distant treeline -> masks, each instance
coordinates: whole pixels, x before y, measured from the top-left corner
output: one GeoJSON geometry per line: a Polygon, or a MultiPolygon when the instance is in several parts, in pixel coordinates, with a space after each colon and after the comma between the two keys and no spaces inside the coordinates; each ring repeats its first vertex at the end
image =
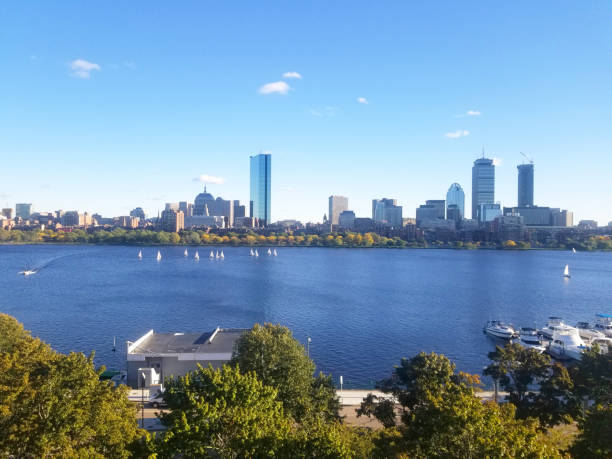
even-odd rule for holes
{"type": "Polygon", "coordinates": [[[545,244],[508,240],[500,242],[427,241],[422,239],[412,240],[405,240],[399,237],[386,237],[373,232],[362,233],[348,232],[337,232],[325,234],[306,234],[302,232],[260,234],[253,232],[242,233],[228,232],[217,234],[204,231],[183,231],[176,233],[143,229],[128,230],[121,228],[115,228],[111,230],[99,229],[90,232],[77,228],[71,231],[37,230],[0,230],[0,243],[50,243],[136,245],[218,245],[241,246],[287,246],[310,247],[365,247],[410,248],[498,249],[521,250],[536,248],[561,249],[575,249],[579,251],[612,250],[612,239],[608,236],[588,236],[583,240],[567,239],[562,242],[554,240],[545,244]]]}

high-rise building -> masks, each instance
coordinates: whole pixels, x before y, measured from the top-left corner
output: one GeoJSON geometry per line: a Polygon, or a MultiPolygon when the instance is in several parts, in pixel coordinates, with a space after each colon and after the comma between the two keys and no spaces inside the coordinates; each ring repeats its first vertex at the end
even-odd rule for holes
{"type": "Polygon", "coordinates": [[[238,218],[246,217],[246,209],[244,205],[241,205],[239,200],[234,200],[233,203],[234,221],[237,217],[238,218]]]}
{"type": "Polygon", "coordinates": [[[441,219],[445,219],[445,200],[426,200],[426,206],[432,206],[435,210],[436,208],[436,218],[441,219]]]}
{"type": "Polygon", "coordinates": [[[502,215],[502,211],[501,207],[499,203],[485,203],[480,205],[478,210],[479,222],[481,224],[495,220],[498,217],[502,215]]]}
{"type": "Polygon", "coordinates": [[[16,210],[15,215],[16,213],[16,218],[28,219],[30,217],[32,209],[32,204],[30,203],[17,203],[15,207],[16,210]]]}
{"type": "Polygon", "coordinates": [[[179,209],[183,212],[185,217],[189,217],[193,215],[193,204],[188,202],[182,201],[180,202],[179,203],[179,209]]]}
{"type": "Polygon", "coordinates": [[[348,209],[348,198],[341,196],[335,196],[333,195],[329,197],[329,222],[333,225],[339,225],[339,217],[342,212],[348,209]]]}
{"type": "Polygon", "coordinates": [[[178,232],[184,229],[185,226],[184,215],[182,211],[177,211],[171,208],[170,209],[164,210],[161,214],[160,225],[162,230],[170,232],[178,232]]]}
{"type": "Polygon", "coordinates": [[[518,172],[518,207],[532,207],[534,204],[534,166],[532,162],[528,164],[522,164],[517,166],[518,172]]]}
{"type": "Polygon", "coordinates": [[[483,221],[479,217],[479,210],[482,204],[494,204],[495,174],[495,167],[492,160],[484,157],[475,160],[472,170],[472,219],[483,221]]]}
{"type": "Polygon", "coordinates": [[[137,207],[131,211],[130,212],[130,216],[139,218],[139,222],[144,222],[146,219],[146,214],[144,210],[140,207],[137,207]]]}
{"type": "Polygon", "coordinates": [[[353,229],[353,228],[355,224],[355,215],[354,211],[349,210],[345,210],[340,213],[338,220],[338,225],[343,228],[348,229],[353,229]]]}
{"type": "MultiPolygon", "coordinates": [[[[455,206],[459,213],[459,220],[465,216],[465,194],[460,184],[454,182],[450,187],[447,193],[446,198],[446,203],[447,209],[451,206],[455,206]]],[[[456,216],[456,211],[452,211],[455,218],[456,216]]]]}
{"type": "Polygon", "coordinates": [[[12,220],[12,213],[13,209],[11,208],[3,208],[2,211],[2,216],[3,216],[10,220],[11,218],[12,220]]]}
{"type": "Polygon", "coordinates": [[[259,220],[260,225],[264,226],[271,223],[271,154],[259,154],[250,157],[250,216],[259,220]]]}
{"type": "Polygon", "coordinates": [[[395,199],[381,198],[383,199],[374,199],[372,202],[372,220],[377,223],[381,223],[396,228],[402,227],[402,206],[397,206],[397,200],[395,199]]]}

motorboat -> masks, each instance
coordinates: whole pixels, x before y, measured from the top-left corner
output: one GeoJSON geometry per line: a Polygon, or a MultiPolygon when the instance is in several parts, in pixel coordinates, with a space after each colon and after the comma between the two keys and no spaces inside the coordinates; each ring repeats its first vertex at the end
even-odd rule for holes
{"type": "Polygon", "coordinates": [[[521,327],[518,333],[519,336],[516,342],[522,346],[528,348],[536,350],[539,353],[543,353],[546,348],[545,343],[541,336],[535,328],[527,327],[521,327]]]}
{"type": "Polygon", "coordinates": [[[554,332],[551,343],[548,348],[548,352],[557,359],[562,360],[581,360],[583,352],[588,349],[586,343],[581,339],[577,329],[569,326],[569,329],[557,331],[554,332]]]}
{"type": "Polygon", "coordinates": [[[612,351],[612,338],[609,338],[605,337],[603,338],[595,338],[587,342],[590,347],[597,345],[599,349],[599,353],[602,354],[606,354],[612,351]]]}
{"type": "Polygon", "coordinates": [[[607,336],[612,338],[612,314],[596,314],[597,318],[598,318],[594,326],[595,330],[599,331],[607,336]]]}
{"type": "Polygon", "coordinates": [[[37,273],[37,271],[35,270],[25,270],[18,273],[21,274],[26,277],[37,273]]]}
{"type": "Polygon", "coordinates": [[[497,338],[506,339],[511,339],[516,336],[516,332],[512,326],[496,320],[491,320],[493,321],[488,321],[484,328],[484,332],[489,335],[497,338]]]}
{"type": "Polygon", "coordinates": [[[605,334],[597,330],[591,325],[587,322],[581,321],[576,324],[576,328],[577,328],[580,336],[583,340],[588,341],[596,339],[606,338],[605,334]]]}
{"type": "Polygon", "coordinates": [[[160,251],[158,250],[156,259],[159,261],[162,259],[162,256],[160,251]]]}
{"type": "Polygon", "coordinates": [[[563,277],[565,278],[569,278],[571,277],[569,271],[569,265],[566,264],[563,273],[563,277]]]}
{"type": "Polygon", "coordinates": [[[560,331],[566,331],[572,329],[576,329],[564,323],[561,317],[550,316],[548,321],[545,327],[540,330],[540,332],[544,337],[548,339],[552,339],[554,333],[560,331]]]}
{"type": "Polygon", "coordinates": [[[199,260],[200,256],[199,258],[199,254],[197,250],[196,251],[194,257],[196,260],[199,260]]]}

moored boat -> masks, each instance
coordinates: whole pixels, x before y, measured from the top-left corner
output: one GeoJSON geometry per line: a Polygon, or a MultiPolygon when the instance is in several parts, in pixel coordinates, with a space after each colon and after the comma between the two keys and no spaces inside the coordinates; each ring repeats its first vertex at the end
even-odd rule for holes
{"type": "Polygon", "coordinates": [[[612,314],[603,314],[599,313],[601,314],[596,314],[597,318],[597,322],[595,324],[595,330],[599,331],[607,336],[612,338],[612,314]]]}
{"type": "Polygon", "coordinates": [[[511,339],[516,336],[516,332],[512,326],[496,320],[491,320],[493,321],[488,321],[484,328],[484,332],[489,335],[497,338],[506,339],[511,339]]]}
{"type": "Polygon", "coordinates": [[[540,332],[544,337],[548,339],[552,339],[554,333],[560,331],[564,331],[575,328],[570,326],[564,323],[562,317],[551,316],[548,321],[545,327],[540,330],[540,332]]]}
{"type": "Polygon", "coordinates": [[[518,333],[519,336],[517,342],[524,347],[533,349],[540,353],[544,352],[546,348],[544,340],[535,328],[527,327],[521,327],[518,333]]]}
{"type": "Polygon", "coordinates": [[[551,343],[548,348],[548,352],[557,359],[562,360],[581,360],[583,352],[588,349],[586,343],[581,339],[577,329],[571,327],[568,329],[554,332],[551,343]]]}

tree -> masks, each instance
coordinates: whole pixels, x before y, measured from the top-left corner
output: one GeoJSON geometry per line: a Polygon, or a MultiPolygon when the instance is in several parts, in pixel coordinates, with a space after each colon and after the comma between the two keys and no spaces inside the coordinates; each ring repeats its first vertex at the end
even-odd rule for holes
{"type": "Polygon", "coordinates": [[[612,406],[609,404],[604,405],[598,404],[589,411],[584,418],[579,421],[580,433],[569,451],[577,458],[608,458],[612,457],[612,406]]]}
{"type": "Polygon", "coordinates": [[[396,426],[395,406],[394,402],[387,398],[381,398],[371,393],[363,399],[360,408],[356,409],[357,417],[364,415],[370,418],[373,416],[382,423],[383,426],[388,428],[396,426]]]}
{"type": "Polygon", "coordinates": [[[278,392],[278,400],[282,402],[285,410],[298,422],[311,415],[317,416],[321,415],[329,419],[337,417],[339,405],[336,398],[334,385],[331,378],[321,375],[314,377],[315,366],[311,359],[305,355],[304,348],[292,335],[291,331],[286,327],[279,325],[267,324],[263,326],[256,324],[253,329],[246,333],[237,341],[231,363],[238,366],[245,371],[253,371],[264,384],[276,388],[278,392]]]}
{"type": "Polygon", "coordinates": [[[168,430],[158,441],[157,451],[161,457],[205,457],[209,456],[226,458],[243,457],[264,457],[273,456],[284,449],[292,431],[291,418],[285,415],[281,404],[277,399],[277,389],[264,385],[253,372],[241,373],[240,369],[224,365],[222,369],[205,368],[201,367],[185,376],[166,380],[165,400],[170,411],[161,415],[162,422],[168,426],[168,430]]]}
{"type": "Polygon", "coordinates": [[[132,445],[143,434],[137,426],[135,406],[127,400],[127,388],[123,386],[115,388],[109,381],[100,381],[99,376],[104,369],[95,370],[93,363],[93,356],[87,357],[80,353],[60,354],[38,339],[32,338],[16,320],[0,313],[0,329],[4,332],[0,337],[0,456],[13,457],[129,457],[132,445]]]}
{"type": "Polygon", "coordinates": [[[532,349],[525,348],[516,343],[508,343],[505,347],[496,346],[496,350],[488,355],[492,363],[484,369],[484,374],[498,380],[503,388],[509,392],[507,399],[517,407],[517,416],[522,419],[535,414],[532,412],[534,395],[529,389],[531,385],[541,381],[549,375],[550,369],[550,359],[547,355],[541,354],[532,349]]]}
{"type": "Polygon", "coordinates": [[[574,384],[566,367],[558,363],[554,363],[551,367],[549,376],[542,380],[540,384],[539,393],[532,395],[533,404],[531,412],[538,417],[542,425],[550,427],[562,423],[570,423],[580,412],[580,403],[573,393],[574,388],[574,384]]]}

